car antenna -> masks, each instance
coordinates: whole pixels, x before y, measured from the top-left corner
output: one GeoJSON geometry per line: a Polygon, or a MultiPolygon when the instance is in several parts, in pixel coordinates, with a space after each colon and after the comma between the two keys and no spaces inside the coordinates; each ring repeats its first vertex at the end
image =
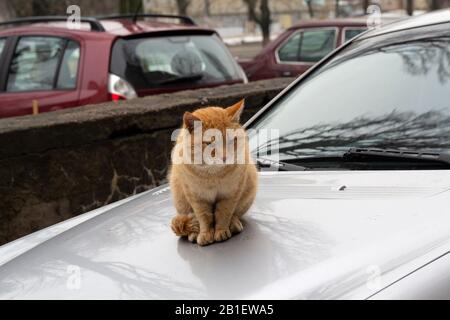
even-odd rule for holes
{"type": "Polygon", "coordinates": [[[136,9],[132,20],[134,24],[135,23],[136,23],[138,17],[139,11],[140,11],[142,7],[142,2],[144,1],[139,1],[138,6],[137,4],[137,9],[136,9]]]}

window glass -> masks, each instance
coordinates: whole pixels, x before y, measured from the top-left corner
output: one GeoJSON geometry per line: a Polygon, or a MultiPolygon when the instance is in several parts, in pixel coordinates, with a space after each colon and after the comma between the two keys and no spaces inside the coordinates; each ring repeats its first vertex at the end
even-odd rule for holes
{"type": "MultiPolygon", "coordinates": [[[[278,154],[281,160],[314,155],[340,155],[352,147],[409,150],[450,153],[450,39],[442,38],[397,43],[370,48],[365,48],[365,42],[354,44],[312,74],[259,119],[253,129],[274,129],[279,130],[278,154]]],[[[262,140],[257,140],[260,150],[271,148],[272,142],[262,140]]],[[[256,144],[253,136],[252,143],[256,144]]]]}
{"type": "Polygon", "coordinates": [[[351,29],[345,29],[344,32],[344,42],[346,42],[351,39],[363,32],[367,30],[365,28],[361,28],[355,29],[357,28],[353,28],[351,29]]]}
{"type": "Polygon", "coordinates": [[[336,34],[335,30],[325,29],[320,29],[314,30],[306,30],[302,32],[302,36],[300,52],[300,61],[311,62],[316,62],[320,60],[333,50],[335,47],[335,42],[336,34]]]}
{"type": "Polygon", "coordinates": [[[290,37],[288,41],[283,44],[280,48],[278,52],[278,57],[280,61],[290,62],[294,61],[298,61],[299,53],[299,49],[301,37],[301,33],[297,31],[297,33],[290,37]]]}
{"type": "Polygon", "coordinates": [[[6,39],[3,38],[2,40],[0,37],[0,57],[2,53],[6,42],[6,39]]]}
{"type": "Polygon", "coordinates": [[[153,37],[133,39],[120,39],[115,42],[113,49],[110,69],[112,73],[121,77],[126,80],[137,89],[143,89],[168,86],[183,86],[197,84],[217,83],[241,79],[241,74],[233,58],[218,37],[211,35],[192,35],[187,36],[153,37]]]}
{"type": "Polygon", "coordinates": [[[65,40],[60,38],[50,37],[21,37],[16,48],[12,62],[10,66],[7,84],[7,91],[11,92],[18,91],[49,90],[53,88],[58,65],[63,49],[65,40]]]}
{"type": "Polygon", "coordinates": [[[57,88],[62,89],[72,89],[76,88],[76,83],[77,77],[78,67],[80,56],[80,48],[78,43],[73,41],[69,41],[66,48],[60,68],[58,78],[57,84],[57,88]]]}

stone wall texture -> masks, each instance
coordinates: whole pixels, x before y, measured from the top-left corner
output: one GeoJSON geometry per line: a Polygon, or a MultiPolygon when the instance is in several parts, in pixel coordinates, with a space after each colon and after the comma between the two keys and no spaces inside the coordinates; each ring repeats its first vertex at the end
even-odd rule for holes
{"type": "Polygon", "coordinates": [[[290,83],[291,78],[260,81],[251,83],[166,94],[115,103],[107,103],[64,110],[32,116],[0,119],[0,245],[32,232],[74,216],[165,183],[172,145],[171,136],[173,130],[180,127],[183,113],[207,105],[228,106],[243,98],[247,99],[243,121],[247,120],[290,83]]]}

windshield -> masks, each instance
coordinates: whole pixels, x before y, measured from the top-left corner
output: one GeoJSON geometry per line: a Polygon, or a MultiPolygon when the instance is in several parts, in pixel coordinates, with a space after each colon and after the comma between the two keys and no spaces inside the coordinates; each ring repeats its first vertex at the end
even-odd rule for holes
{"type": "Polygon", "coordinates": [[[296,158],[341,155],[351,148],[373,148],[426,151],[444,153],[450,153],[450,38],[440,38],[367,48],[358,49],[358,42],[352,45],[310,76],[282,98],[278,103],[252,124],[251,128],[260,131],[264,129],[278,130],[279,139],[277,144],[268,134],[266,139],[260,134],[250,134],[250,141],[256,156],[270,153],[281,161],[296,158]]]}
{"type": "Polygon", "coordinates": [[[114,44],[110,69],[112,73],[128,81],[137,90],[157,87],[172,86],[179,84],[186,86],[186,84],[197,85],[237,80],[241,80],[240,72],[233,58],[216,35],[192,35],[188,36],[153,37],[133,39],[119,39],[114,44]]]}

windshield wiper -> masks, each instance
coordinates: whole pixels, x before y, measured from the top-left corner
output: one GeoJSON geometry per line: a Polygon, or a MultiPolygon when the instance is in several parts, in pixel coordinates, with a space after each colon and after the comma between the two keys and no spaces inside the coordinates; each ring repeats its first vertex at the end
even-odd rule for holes
{"type": "Polygon", "coordinates": [[[450,155],[441,153],[400,150],[372,148],[351,148],[343,153],[335,155],[326,154],[293,158],[284,161],[289,164],[303,166],[308,170],[403,170],[450,169],[450,155]]]}
{"type": "Polygon", "coordinates": [[[293,164],[271,160],[262,158],[257,158],[257,163],[259,168],[264,170],[265,171],[304,171],[308,169],[305,167],[293,164]]]}
{"type": "Polygon", "coordinates": [[[163,80],[158,81],[154,81],[155,84],[160,85],[171,84],[175,83],[184,82],[197,81],[202,79],[204,75],[201,73],[197,74],[195,74],[187,76],[177,77],[175,77],[163,80]]]}
{"type": "Polygon", "coordinates": [[[441,165],[445,167],[450,167],[450,154],[445,154],[430,152],[407,151],[388,149],[366,148],[352,148],[343,154],[343,160],[348,161],[382,161],[414,163],[427,163],[441,165]]]}

